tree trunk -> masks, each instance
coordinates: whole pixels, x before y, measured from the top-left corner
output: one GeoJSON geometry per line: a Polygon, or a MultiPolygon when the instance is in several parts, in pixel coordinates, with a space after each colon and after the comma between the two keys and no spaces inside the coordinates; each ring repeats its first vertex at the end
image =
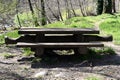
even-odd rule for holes
{"type": "Polygon", "coordinates": [[[82,7],[83,2],[82,4],[80,0],[78,0],[79,5],[80,9],[81,12],[84,17],[85,15],[84,11],[82,7]]]}
{"type": "Polygon", "coordinates": [[[102,14],[103,10],[103,6],[104,2],[103,0],[98,0],[97,3],[97,13],[98,15],[102,14]]]}
{"type": "Polygon", "coordinates": [[[116,13],[116,7],[115,0],[112,0],[113,10],[114,13],[116,13]]]}
{"type": "Polygon", "coordinates": [[[58,12],[61,19],[63,22],[63,20],[60,8],[60,4],[59,0],[57,0],[58,8],[58,12]]]}
{"type": "Polygon", "coordinates": [[[46,4],[48,8],[54,17],[59,21],[60,21],[58,16],[56,16],[56,15],[52,10],[46,1],[46,4]]]}
{"type": "Polygon", "coordinates": [[[74,11],[73,5],[71,0],[70,1],[70,3],[72,11],[74,15],[75,16],[76,16],[75,9],[74,11]]]}
{"type": "Polygon", "coordinates": [[[31,2],[31,0],[28,0],[30,11],[31,11],[34,22],[35,26],[39,26],[37,19],[35,16],[33,8],[31,2]]]}
{"type": "Polygon", "coordinates": [[[16,7],[16,11],[17,15],[16,13],[18,22],[19,25],[19,29],[20,28],[22,27],[20,20],[18,13],[18,5],[20,2],[20,0],[17,0],[16,7]]]}
{"type": "Polygon", "coordinates": [[[69,6],[68,0],[63,0],[65,1],[66,11],[66,19],[69,19],[71,16],[69,6]]]}
{"type": "Polygon", "coordinates": [[[46,16],[45,5],[44,0],[41,0],[41,14],[42,18],[41,23],[42,25],[46,25],[47,24],[46,20],[46,16]]]}
{"type": "Polygon", "coordinates": [[[113,14],[112,13],[112,0],[106,0],[105,3],[105,13],[113,14]]]}

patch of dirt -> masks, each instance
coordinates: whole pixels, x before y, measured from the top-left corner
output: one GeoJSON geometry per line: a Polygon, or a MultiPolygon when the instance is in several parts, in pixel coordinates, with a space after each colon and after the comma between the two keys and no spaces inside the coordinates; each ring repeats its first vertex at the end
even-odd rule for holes
{"type": "Polygon", "coordinates": [[[101,59],[93,59],[92,62],[93,65],[91,67],[91,62],[87,61],[89,60],[81,61],[70,61],[69,58],[66,57],[66,59],[62,57],[60,62],[54,62],[54,60],[58,58],[54,57],[51,57],[52,62],[37,62],[33,63],[32,61],[34,58],[33,56],[27,57],[23,56],[22,54],[22,50],[13,46],[9,47],[7,47],[4,45],[0,47],[0,79],[7,80],[16,80],[27,79],[40,80],[38,79],[47,80],[84,80],[90,77],[96,77],[100,79],[101,80],[120,80],[120,49],[118,46],[117,50],[115,49],[117,51],[117,55],[109,55],[105,56],[101,59]],[[7,53],[9,53],[17,55],[12,58],[5,59],[3,55],[1,55],[7,53]],[[46,71],[45,74],[40,75],[42,74],[39,72],[43,72],[46,71]],[[38,73],[40,74],[36,77],[35,75],[39,74],[38,73]]]}

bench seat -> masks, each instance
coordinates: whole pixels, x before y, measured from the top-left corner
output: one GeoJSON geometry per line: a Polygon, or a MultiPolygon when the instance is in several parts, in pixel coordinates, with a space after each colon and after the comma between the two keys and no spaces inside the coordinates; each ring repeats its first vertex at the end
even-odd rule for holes
{"type": "Polygon", "coordinates": [[[81,42],[83,43],[77,42],[69,42],[71,43],[64,42],[60,43],[62,42],[58,43],[54,43],[56,42],[50,43],[41,43],[43,42],[39,43],[32,43],[22,42],[18,42],[16,46],[19,47],[28,47],[35,48],[39,47],[48,48],[62,48],[60,47],[67,48],[72,48],[85,47],[103,47],[104,45],[104,44],[96,42],[89,42],[85,43],[81,42]]]}

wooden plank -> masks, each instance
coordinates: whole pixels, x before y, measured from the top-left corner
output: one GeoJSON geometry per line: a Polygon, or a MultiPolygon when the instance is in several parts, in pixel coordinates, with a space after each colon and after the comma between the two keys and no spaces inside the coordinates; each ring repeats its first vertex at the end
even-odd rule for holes
{"type": "Polygon", "coordinates": [[[18,42],[17,45],[17,47],[36,47],[34,48],[38,47],[49,48],[75,48],[84,46],[85,47],[102,47],[105,46],[101,43],[89,43],[91,42],[87,43],[79,43],[75,42],[69,43],[30,43],[18,42]]]}
{"type": "Polygon", "coordinates": [[[114,40],[113,39],[113,37],[111,36],[104,36],[90,35],[84,35],[80,37],[81,36],[74,36],[67,34],[69,35],[60,35],[60,33],[57,37],[57,35],[51,36],[53,35],[49,36],[51,35],[47,35],[44,37],[38,37],[38,40],[35,39],[37,39],[35,35],[25,35],[18,38],[11,38],[5,37],[5,43],[8,44],[16,44],[18,42],[30,42],[28,43],[37,42],[94,42],[98,41],[96,42],[104,41],[102,42],[108,41],[106,42],[114,40]]]}
{"type": "Polygon", "coordinates": [[[25,28],[21,29],[17,32],[20,34],[99,34],[99,30],[98,30],[91,28],[25,28]]]}

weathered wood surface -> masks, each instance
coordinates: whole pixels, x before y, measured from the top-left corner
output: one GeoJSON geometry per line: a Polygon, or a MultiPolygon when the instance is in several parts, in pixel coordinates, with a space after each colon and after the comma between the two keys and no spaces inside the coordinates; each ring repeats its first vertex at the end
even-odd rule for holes
{"type": "Polygon", "coordinates": [[[53,36],[47,35],[44,37],[45,36],[39,37],[41,36],[37,37],[34,35],[26,35],[19,37],[20,38],[13,39],[6,37],[5,39],[5,43],[8,44],[16,44],[18,42],[30,42],[28,43],[32,42],[30,43],[37,42],[96,42],[105,41],[103,42],[108,41],[112,41],[113,39],[114,38],[110,35],[111,36],[104,36],[90,35],[82,35],[81,37],[79,36],[78,36],[74,35],[76,36],[70,35],[66,35],[62,36],[64,35],[60,36],[59,35],[57,36],[53,36]]]}
{"type": "Polygon", "coordinates": [[[60,47],[65,48],[76,48],[84,46],[85,47],[103,47],[104,45],[105,44],[99,43],[94,43],[96,42],[92,43],[91,42],[89,43],[79,43],[75,42],[71,43],[54,43],[56,42],[52,43],[27,43],[23,42],[19,42],[15,45],[17,45],[17,47],[31,47],[38,48],[36,47],[50,48],[62,48],[60,47]]]}
{"type": "Polygon", "coordinates": [[[22,29],[21,29],[17,32],[20,34],[99,34],[99,30],[94,29],[90,28],[84,28],[86,29],[82,28],[84,29],[80,28],[24,28],[22,29]]]}

